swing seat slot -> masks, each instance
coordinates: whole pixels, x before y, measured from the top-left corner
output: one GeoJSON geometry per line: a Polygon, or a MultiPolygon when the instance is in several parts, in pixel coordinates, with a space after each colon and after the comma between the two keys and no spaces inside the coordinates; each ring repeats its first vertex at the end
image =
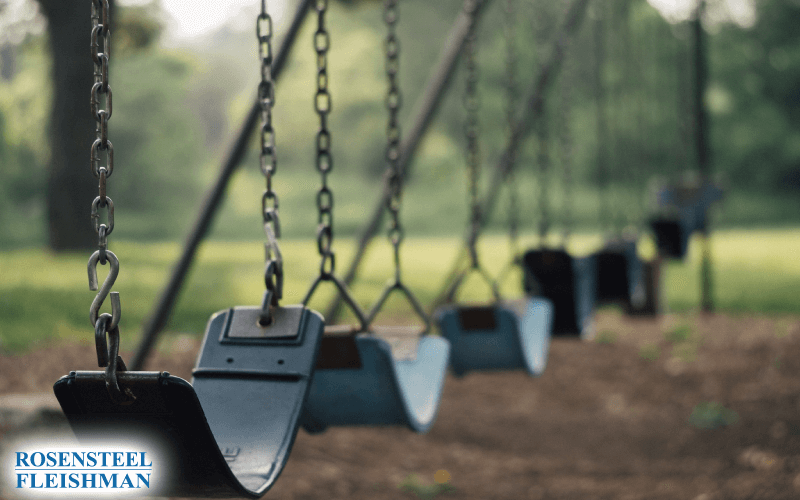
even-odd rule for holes
{"type": "Polygon", "coordinates": [[[358,369],[363,367],[356,343],[355,337],[351,335],[325,335],[322,339],[319,354],[315,368],[317,370],[358,369]]]}
{"type": "Polygon", "coordinates": [[[592,333],[592,319],[596,298],[597,262],[593,255],[576,259],[562,249],[537,249],[526,252],[523,257],[524,279],[524,289],[528,295],[544,297],[552,302],[554,311],[552,334],[556,336],[588,338],[592,333]]]}
{"type": "Polygon", "coordinates": [[[80,440],[117,439],[153,449],[159,459],[152,464],[162,479],[150,495],[227,498],[236,497],[259,498],[270,488],[284,467],[296,435],[323,332],[323,320],[319,314],[299,306],[276,309],[272,328],[282,330],[278,336],[246,335],[234,330],[241,324],[257,330],[258,326],[249,321],[259,316],[260,308],[236,308],[214,314],[208,324],[192,385],[165,372],[118,372],[119,384],[131,390],[136,398],[129,406],[112,403],[106,389],[104,372],[73,372],[56,382],[54,391],[74,432],[80,440]]]}
{"type": "Polygon", "coordinates": [[[497,330],[497,322],[494,307],[490,306],[474,306],[472,307],[461,307],[457,308],[458,315],[461,328],[464,333],[493,331],[497,330]]]}
{"type": "MultiPolygon", "coordinates": [[[[328,426],[365,426],[404,425],[419,433],[427,432],[435,420],[443,387],[450,350],[449,342],[441,337],[424,336],[418,341],[414,359],[398,359],[394,356],[390,342],[371,333],[352,336],[361,364],[357,368],[315,369],[302,420],[303,427],[310,433],[323,432],[328,426]]],[[[416,336],[417,330],[405,329],[405,337],[416,336]]],[[[327,351],[324,355],[336,354],[332,351],[327,351]]]]}
{"type": "Polygon", "coordinates": [[[439,309],[436,314],[436,319],[443,336],[450,341],[452,348],[450,366],[455,376],[462,376],[470,371],[491,371],[523,369],[535,377],[544,372],[549,350],[553,317],[553,306],[549,300],[541,298],[528,298],[518,301],[504,302],[491,306],[449,306],[439,309]]]}

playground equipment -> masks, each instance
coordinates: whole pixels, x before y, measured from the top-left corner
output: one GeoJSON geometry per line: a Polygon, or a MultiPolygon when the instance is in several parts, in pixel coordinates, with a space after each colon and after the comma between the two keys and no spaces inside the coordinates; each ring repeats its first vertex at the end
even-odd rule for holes
{"type": "Polygon", "coordinates": [[[686,181],[678,184],[666,185],[659,188],[656,194],[656,203],[659,214],[651,220],[651,226],[655,236],[658,250],[661,255],[670,258],[683,259],[686,255],[690,238],[695,232],[706,232],[708,213],[711,206],[723,198],[723,190],[718,186],[709,182],[686,181]]]}
{"type": "Polygon", "coordinates": [[[391,194],[386,204],[392,216],[389,237],[394,253],[395,273],[366,318],[355,303],[345,285],[333,275],[335,262],[331,247],[333,237],[332,220],[333,195],[326,183],[326,178],[332,167],[330,140],[326,117],[330,109],[330,98],[327,92],[327,58],[328,37],[324,24],[324,10],[318,6],[318,29],[315,36],[318,83],[315,101],[321,127],[317,135],[317,167],[322,177],[322,186],[317,196],[319,215],[318,245],[322,258],[319,276],[312,285],[303,302],[307,304],[320,281],[334,281],[339,292],[359,319],[359,325],[353,327],[328,325],[312,381],[308,401],[303,411],[303,426],[310,433],[322,432],[329,426],[376,425],[404,425],[417,432],[427,432],[434,422],[442,391],[449,354],[448,341],[427,335],[430,321],[415,297],[401,280],[400,249],[404,233],[399,217],[402,193],[398,168],[400,131],[397,117],[401,100],[398,78],[400,44],[395,32],[398,15],[396,0],[386,0],[383,16],[388,32],[385,42],[386,54],[386,72],[389,85],[386,100],[389,116],[387,131],[387,176],[390,180],[391,194]],[[415,327],[378,327],[371,324],[392,292],[402,292],[423,323],[422,331],[416,331],[415,327]]]}
{"type": "Polygon", "coordinates": [[[99,237],[99,249],[89,260],[90,288],[96,289],[96,265],[108,261],[112,270],[93,303],[90,315],[94,326],[98,363],[106,371],[72,372],[55,383],[54,392],[78,438],[94,441],[100,434],[151,446],[162,455],[162,481],[152,489],[164,495],[234,497],[260,497],[270,488],[282,470],[294,442],[323,331],[322,316],[302,306],[280,306],[283,289],[283,264],[278,241],[280,234],[278,198],[271,185],[277,167],[272,116],[274,85],[272,78],[272,20],[263,1],[256,25],[262,76],[258,91],[261,112],[260,163],[267,184],[260,204],[266,239],[265,292],[261,307],[236,307],[214,314],[208,324],[192,385],[165,372],[127,371],[119,355],[119,297],[112,292],[112,314],[96,315],[118,274],[119,261],[107,248],[106,238],[113,228],[113,204],[106,194],[106,180],[113,171],[113,148],[106,135],[112,97],[108,83],[109,7],[107,0],[92,0],[92,49],[97,83],[92,88],[93,111],[98,121],[98,137],[92,147],[92,171],[100,178],[100,194],[93,203],[93,216],[99,237]],[[98,208],[108,207],[108,225],[99,223],[98,208]],[[108,165],[98,166],[98,152],[106,150],[108,165]],[[100,109],[100,94],[106,94],[107,109],[100,109]]]}
{"type": "MultiPolygon", "coordinates": [[[[610,18],[615,24],[612,28],[618,48],[630,56],[625,59],[623,70],[626,76],[614,85],[615,123],[610,128],[606,114],[606,98],[604,73],[606,46],[605,19],[608,9],[597,15],[594,24],[595,67],[594,90],[596,103],[597,157],[597,173],[601,207],[599,211],[601,227],[608,225],[603,248],[594,254],[597,260],[597,305],[618,304],[627,312],[641,314],[648,313],[655,314],[657,307],[651,307],[660,293],[652,286],[658,282],[648,278],[658,266],[652,266],[640,259],[637,250],[639,236],[636,230],[626,234],[623,227],[627,222],[636,228],[635,207],[628,206],[612,208],[614,195],[608,187],[609,167],[607,146],[610,142],[606,136],[608,129],[615,130],[616,153],[613,161],[617,171],[625,177],[635,181],[639,180],[644,154],[639,154],[635,159],[622,144],[623,124],[628,123],[641,123],[642,88],[638,88],[631,92],[624,92],[621,88],[621,82],[630,81],[634,74],[634,64],[640,64],[643,58],[632,56],[631,31],[629,26],[630,14],[626,6],[622,13],[612,12],[610,18]]],[[[636,71],[641,72],[642,68],[637,66],[636,71]]]]}
{"type": "MultiPolygon", "coordinates": [[[[451,304],[436,316],[447,340],[428,335],[429,321],[420,304],[401,279],[399,248],[404,236],[399,217],[406,149],[401,143],[398,122],[400,94],[397,84],[399,45],[394,31],[397,20],[397,0],[386,0],[384,16],[389,32],[386,41],[389,115],[385,209],[391,214],[390,240],[394,251],[394,276],[366,315],[352,298],[345,282],[336,278],[333,250],[333,194],[325,182],[333,166],[327,118],[330,111],[327,66],[329,38],[325,25],[326,1],[315,2],[318,25],[313,38],[317,55],[316,109],[321,123],[317,138],[317,167],[323,182],[318,192],[320,272],[300,306],[282,306],[283,262],[280,254],[278,200],[271,183],[275,170],[275,144],[271,121],[274,92],[271,21],[263,1],[258,23],[262,79],[258,94],[261,126],[261,164],[267,183],[261,208],[266,236],[266,292],[260,307],[235,307],[218,312],[209,321],[192,384],[163,372],[127,371],[119,356],[119,295],[111,291],[120,264],[105,242],[113,227],[113,202],[106,196],[105,184],[113,169],[113,150],[106,129],[111,107],[107,78],[108,4],[103,0],[92,0],[97,13],[92,34],[98,83],[92,89],[92,110],[98,118],[98,139],[92,147],[92,169],[100,180],[100,194],[92,206],[100,247],[89,261],[90,278],[99,264],[110,263],[111,272],[92,306],[91,318],[96,335],[99,364],[108,368],[101,372],[73,372],[56,383],[55,391],[76,433],[87,440],[102,432],[115,436],[145,436],[170,444],[163,452],[174,473],[158,493],[187,496],[260,496],[270,488],[284,466],[299,426],[314,434],[335,425],[404,425],[418,432],[428,431],[436,415],[450,351],[453,372],[522,368],[534,375],[542,373],[546,362],[552,326],[559,335],[588,335],[595,293],[602,293],[599,255],[576,259],[566,251],[567,232],[560,247],[531,249],[520,259],[512,229],[512,265],[523,265],[528,298],[513,304],[499,301],[496,285],[480,266],[476,248],[478,236],[493,202],[488,195],[482,210],[477,187],[479,163],[475,96],[468,97],[468,165],[471,181],[471,220],[465,250],[472,262],[451,284],[450,303],[468,274],[478,272],[492,290],[493,300],[476,306],[451,304]],[[319,283],[331,282],[356,316],[356,325],[338,325],[306,307],[319,283]],[[386,298],[396,291],[403,294],[423,323],[422,328],[373,326],[386,298]],[[98,314],[105,297],[111,296],[112,314],[98,314]],[[99,210],[108,209],[108,224],[100,224],[99,210]],[[108,166],[99,166],[98,156],[105,150],[108,166]],[[109,110],[99,108],[104,98],[109,110]]],[[[542,117],[541,105],[548,78],[563,56],[564,44],[560,37],[554,45],[554,56],[544,67],[519,120],[510,115],[508,144],[498,165],[498,176],[513,188],[514,152],[533,119],[542,117]]],[[[475,25],[470,23],[467,51],[472,70],[468,80],[475,91],[475,25]]],[[[570,10],[563,37],[570,33],[587,1],[577,0],[570,10]]],[[[547,125],[540,126],[540,169],[547,171],[547,125]]],[[[541,241],[548,233],[547,197],[542,192],[541,241]]],[[[472,22],[484,2],[468,0],[464,13],[472,22]]],[[[621,245],[620,254],[630,254],[630,245],[621,245]]],[[[617,275],[636,273],[626,266],[617,275]]]]}
{"type": "MultiPolygon", "coordinates": [[[[540,217],[539,230],[540,247],[528,250],[524,255],[522,260],[524,268],[524,289],[528,295],[545,297],[552,302],[554,309],[552,332],[553,336],[575,336],[586,339],[592,332],[592,319],[596,293],[597,265],[596,258],[592,256],[577,258],[567,252],[566,247],[569,237],[569,219],[558,247],[548,247],[546,241],[550,226],[550,210],[547,192],[547,176],[550,165],[548,127],[546,119],[540,119],[537,131],[538,140],[539,192],[540,199],[539,210],[540,217]]],[[[571,181],[569,168],[562,168],[564,183],[568,189],[571,181]]]]}
{"type": "MultiPolygon", "coordinates": [[[[531,297],[510,303],[501,302],[497,285],[480,264],[477,247],[481,218],[478,194],[481,160],[479,150],[478,125],[477,66],[476,61],[477,41],[473,30],[466,46],[467,76],[465,102],[467,121],[465,126],[467,150],[466,165],[469,181],[469,205],[471,213],[466,244],[470,259],[468,267],[460,272],[450,283],[446,297],[446,305],[436,311],[435,316],[442,335],[449,340],[452,348],[450,365],[455,375],[461,376],[470,371],[525,369],[531,375],[540,375],[545,369],[549,348],[553,306],[548,299],[531,297]],[[479,305],[455,303],[456,293],[470,274],[477,274],[491,290],[494,302],[479,305]]],[[[512,264],[518,262],[519,257],[514,248],[516,224],[512,222],[510,231],[512,243],[512,264]]],[[[513,125],[513,97],[511,89],[509,95],[509,134],[513,125]]],[[[505,3],[513,27],[514,15],[514,0],[505,3]]],[[[507,74],[509,87],[513,79],[513,61],[507,74]]],[[[510,50],[512,34],[510,28],[507,42],[510,50]]],[[[510,190],[515,189],[510,181],[510,190]]]]}

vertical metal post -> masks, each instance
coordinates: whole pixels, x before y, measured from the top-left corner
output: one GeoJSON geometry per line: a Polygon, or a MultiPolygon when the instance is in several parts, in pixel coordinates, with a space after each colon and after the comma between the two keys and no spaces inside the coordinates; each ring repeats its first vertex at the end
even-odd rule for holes
{"type": "MultiPolygon", "coordinates": [[[[710,152],[708,142],[708,122],[704,102],[704,96],[707,84],[707,65],[705,35],[702,25],[702,17],[705,7],[705,0],[698,0],[697,10],[693,21],[695,82],[694,89],[695,133],[698,170],[703,184],[710,182],[711,164],[710,152]]],[[[703,228],[701,235],[702,252],[701,271],[701,308],[703,312],[710,312],[714,311],[712,257],[709,226],[708,221],[703,228]]]]}

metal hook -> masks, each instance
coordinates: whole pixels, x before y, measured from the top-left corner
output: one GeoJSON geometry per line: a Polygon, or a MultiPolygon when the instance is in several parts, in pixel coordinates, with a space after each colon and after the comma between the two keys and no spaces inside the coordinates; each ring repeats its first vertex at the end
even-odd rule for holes
{"type": "Polygon", "coordinates": [[[108,354],[108,362],[105,373],[105,385],[111,400],[118,405],[129,405],[135,401],[136,397],[129,388],[121,389],[119,385],[117,374],[128,370],[124,362],[118,354],[120,341],[120,335],[118,327],[107,330],[109,351],[108,354]]]}
{"type": "MultiPolygon", "coordinates": [[[[106,330],[112,330],[118,326],[121,316],[121,306],[118,292],[110,292],[119,273],[119,260],[113,252],[107,250],[105,253],[110,266],[110,271],[103,284],[92,303],[90,307],[90,320],[93,327],[97,324],[99,310],[105,299],[110,293],[112,313],[112,319],[106,330]]],[[[97,268],[100,258],[100,251],[95,251],[90,258],[87,266],[89,282],[89,288],[93,291],[98,290],[97,268]]]]}

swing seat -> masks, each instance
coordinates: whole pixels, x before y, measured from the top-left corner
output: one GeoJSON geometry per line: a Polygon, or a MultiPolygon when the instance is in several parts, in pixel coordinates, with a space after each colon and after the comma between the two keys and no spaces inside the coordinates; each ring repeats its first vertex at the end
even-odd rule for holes
{"type": "Polygon", "coordinates": [[[650,221],[651,228],[654,233],[659,254],[665,257],[679,259],[683,259],[688,251],[688,245],[691,232],[690,228],[679,220],[668,218],[656,218],[650,221]]]}
{"type": "Polygon", "coordinates": [[[645,278],[644,264],[638,256],[635,240],[610,241],[603,250],[595,254],[597,262],[597,304],[604,304],[616,303],[622,305],[626,310],[642,307],[646,301],[645,278]]]}
{"type": "Polygon", "coordinates": [[[524,289],[528,295],[545,297],[553,303],[554,312],[552,334],[556,336],[588,338],[592,335],[592,319],[596,298],[597,262],[595,256],[575,258],[562,249],[537,249],[526,252],[523,257],[524,279],[524,289]]]}
{"type": "Polygon", "coordinates": [[[671,215],[654,218],[651,222],[651,226],[656,237],[656,242],[660,253],[666,257],[683,259],[687,253],[689,240],[692,234],[697,231],[705,232],[707,225],[708,211],[713,203],[722,199],[724,192],[717,186],[709,182],[696,187],[679,187],[671,186],[662,188],[656,195],[659,209],[671,215]]]}
{"type": "Polygon", "coordinates": [[[272,486],[284,467],[295,438],[324,327],[321,315],[300,306],[277,308],[273,326],[264,329],[254,328],[261,308],[237,308],[215,314],[208,324],[192,385],[165,372],[118,372],[119,385],[130,390],[137,398],[129,405],[119,405],[111,401],[105,386],[105,371],[72,372],[55,383],[54,391],[73,430],[81,442],[110,441],[117,446],[128,445],[139,451],[153,451],[153,475],[162,478],[147,494],[165,496],[231,498],[236,497],[259,498],[272,486]]]}
{"type": "Polygon", "coordinates": [[[330,426],[372,426],[405,425],[415,432],[424,433],[430,429],[436,417],[442,392],[451,345],[444,338],[425,335],[417,337],[418,331],[407,328],[380,328],[374,332],[351,335],[327,335],[323,337],[320,353],[302,419],[303,428],[311,434],[321,432],[330,426]],[[382,332],[389,339],[381,338],[382,332]]]}
{"type": "Polygon", "coordinates": [[[661,273],[660,260],[657,259],[652,261],[642,263],[644,278],[644,286],[645,294],[643,303],[639,304],[631,304],[626,313],[632,316],[656,316],[660,314],[663,301],[660,280],[661,273]]]}
{"type": "Polygon", "coordinates": [[[547,298],[530,298],[488,306],[449,306],[439,309],[435,315],[442,335],[451,343],[450,365],[454,374],[460,377],[470,371],[486,371],[523,369],[533,376],[541,375],[545,370],[549,348],[553,318],[553,304],[547,298]]]}

